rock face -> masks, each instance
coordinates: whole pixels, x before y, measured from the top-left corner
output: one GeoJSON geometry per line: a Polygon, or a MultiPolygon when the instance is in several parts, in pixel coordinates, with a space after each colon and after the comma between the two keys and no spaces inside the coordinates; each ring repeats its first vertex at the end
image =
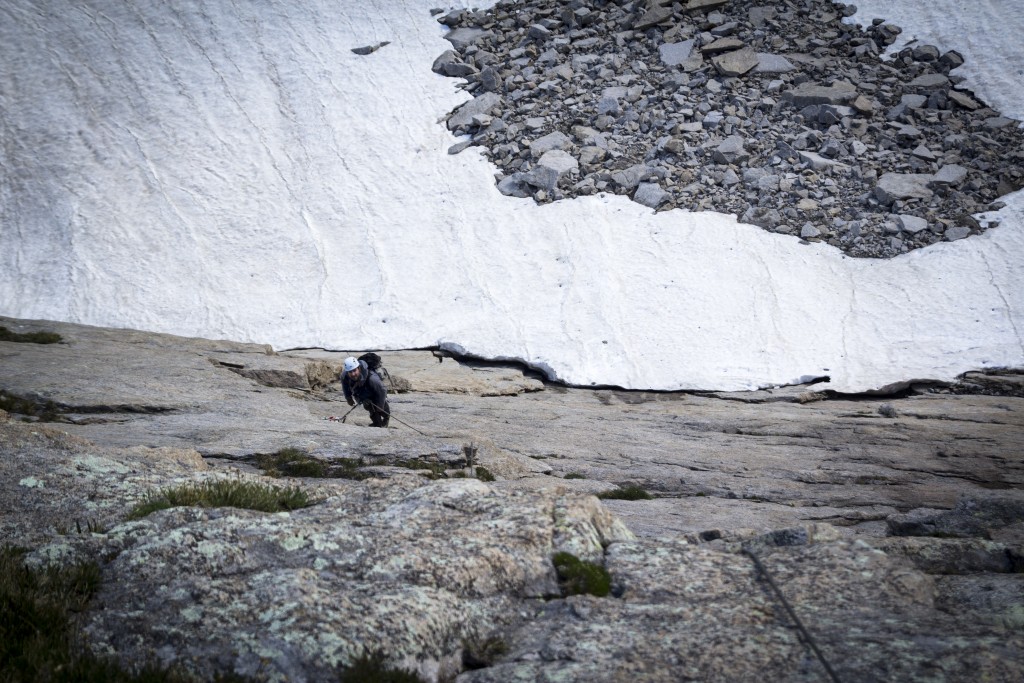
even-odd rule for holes
{"type": "Polygon", "coordinates": [[[414,670],[424,681],[595,680],[817,680],[825,675],[753,559],[761,562],[841,680],[1019,680],[1024,674],[1024,485],[1019,446],[1024,436],[1024,401],[1020,374],[974,374],[951,387],[917,387],[906,397],[847,398],[820,394],[807,387],[702,396],[573,389],[545,385],[514,368],[460,362],[440,352],[381,352],[390,373],[408,389],[392,396],[392,429],[369,429],[360,411],[342,424],[332,390],[269,386],[233,367],[330,368],[351,351],[267,355],[266,347],[47,323],[65,342],[51,345],[0,342],[0,396],[12,410],[50,400],[57,422],[0,412],[0,535],[30,550],[25,561],[38,566],[93,558],[101,564],[103,587],[82,617],[88,645],[131,666],[150,661],[177,664],[204,681],[228,672],[258,680],[325,680],[359,656],[379,651],[388,665],[414,670]],[[276,514],[232,508],[175,507],[128,521],[128,510],[158,489],[227,479],[301,486],[315,504],[276,514]],[[326,463],[354,462],[356,479],[273,478],[256,468],[256,457],[289,446],[326,463]],[[560,550],[597,564],[610,573],[610,595],[564,595],[551,557],[560,550]],[[598,500],[593,495],[633,483],[652,492],[653,500],[598,500]],[[498,476],[492,483],[471,477],[478,465],[498,476]],[[500,655],[483,645],[501,641],[500,655]]]}
{"type": "Polygon", "coordinates": [[[987,229],[962,217],[987,210],[998,197],[1024,184],[1024,132],[956,86],[962,79],[949,72],[964,63],[961,55],[929,45],[910,46],[888,61],[879,56],[901,30],[882,21],[860,28],[841,23],[854,7],[802,0],[775,7],[749,7],[745,3],[577,2],[557,8],[543,1],[503,1],[486,11],[454,10],[440,17],[457,52],[454,62],[447,51],[438,72],[466,79],[464,85],[483,105],[464,104],[448,121],[449,129],[469,136],[499,168],[498,186],[502,193],[543,202],[604,192],[623,194],[660,211],[675,208],[728,212],[770,231],[823,240],[853,256],[886,257],[987,229]],[[580,160],[579,174],[543,174],[544,181],[531,180],[538,160],[531,146],[555,134],[567,139],[559,148],[580,160]],[[886,229],[892,214],[912,215],[928,222],[929,229],[895,236],[886,229]],[[891,192],[884,181],[895,177],[927,177],[935,191],[891,192]],[[734,179],[753,169],[780,178],[778,185],[737,188],[734,179]],[[750,141],[743,158],[722,157],[719,146],[735,135],[750,141]],[[653,191],[636,192],[635,175],[647,175],[666,195],[653,203],[653,191]],[[967,173],[946,183],[941,168],[959,167],[967,173]],[[591,151],[593,132],[599,132],[604,156],[596,159],[591,151]],[[466,115],[477,108],[495,112],[484,120],[466,115]]]}

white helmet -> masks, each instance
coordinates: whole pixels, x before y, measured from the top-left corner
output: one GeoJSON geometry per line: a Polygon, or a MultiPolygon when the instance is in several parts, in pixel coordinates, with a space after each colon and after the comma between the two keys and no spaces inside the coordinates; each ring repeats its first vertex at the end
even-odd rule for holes
{"type": "Polygon", "coordinates": [[[343,369],[345,373],[347,373],[359,367],[359,361],[353,357],[349,357],[344,360],[343,369]]]}

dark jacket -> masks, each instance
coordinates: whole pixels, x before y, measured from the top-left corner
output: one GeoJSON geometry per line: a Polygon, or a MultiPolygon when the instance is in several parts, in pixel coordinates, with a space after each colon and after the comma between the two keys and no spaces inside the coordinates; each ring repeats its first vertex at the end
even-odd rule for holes
{"type": "Polygon", "coordinates": [[[387,394],[385,386],[377,373],[370,371],[365,361],[359,361],[360,371],[360,381],[354,382],[348,377],[347,373],[342,372],[342,387],[346,400],[353,398],[356,402],[362,403],[368,400],[379,408],[387,409],[387,394]]]}

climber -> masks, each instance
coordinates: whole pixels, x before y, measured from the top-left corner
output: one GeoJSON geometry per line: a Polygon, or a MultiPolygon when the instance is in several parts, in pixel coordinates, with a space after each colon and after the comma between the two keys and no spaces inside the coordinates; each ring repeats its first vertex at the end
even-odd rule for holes
{"type": "Polygon", "coordinates": [[[342,387],[346,401],[353,407],[357,401],[369,412],[373,427],[387,427],[390,417],[390,408],[387,398],[387,391],[379,375],[368,367],[366,361],[348,357],[344,361],[341,377],[342,387]]]}

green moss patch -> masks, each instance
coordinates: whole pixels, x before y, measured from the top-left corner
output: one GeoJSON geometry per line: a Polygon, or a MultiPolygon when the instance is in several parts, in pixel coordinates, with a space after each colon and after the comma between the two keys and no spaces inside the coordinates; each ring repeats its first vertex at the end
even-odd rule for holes
{"type": "Polygon", "coordinates": [[[295,448],[285,448],[274,453],[256,455],[256,464],[270,476],[312,477],[317,478],[326,478],[328,469],[325,462],[312,457],[302,450],[295,448]]]}
{"type": "Polygon", "coordinates": [[[653,499],[654,497],[639,485],[631,484],[613,490],[599,493],[596,497],[604,499],[641,500],[653,499]]]}
{"type": "Polygon", "coordinates": [[[433,479],[437,479],[445,475],[445,466],[439,463],[427,461],[421,458],[413,458],[411,459],[404,459],[395,461],[392,465],[413,470],[425,470],[429,471],[428,478],[433,479]]]}
{"type": "Polygon", "coordinates": [[[603,566],[595,563],[584,561],[567,552],[559,552],[554,555],[552,560],[556,570],[563,596],[587,594],[605,598],[610,592],[611,586],[611,577],[603,566]]]}
{"type": "Polygon", "coordinates": [[[361,480],[373,475],[360,469],[366,464],[362,459],[339,458],[330,460],[323,460],[313,457],[301,449],[289,447],[270,454],[258,454],[254,461],[268,476],[279,477],[340,478],[361,480]]]}
{"type": "Polygon", "coordinates": [[[23,343],[48,344],[59,343],[63,341],[61,335],[56,333],[43,331],[27,333],[16,333],[3,326],[0,326],[0,341],[23,343]]]}
{"type": "Polygon", "coordinates": [[[129,519],[140,519],[156,511],[181,506],[214,507],[231,507],[268,512],[288,511],[306,507],[312,504],[306,492],[297,487],[282,487],[244,480],[218,480],[163,489],[148,496],[144,502],[136,506],[129,514],[129,519]]]}

